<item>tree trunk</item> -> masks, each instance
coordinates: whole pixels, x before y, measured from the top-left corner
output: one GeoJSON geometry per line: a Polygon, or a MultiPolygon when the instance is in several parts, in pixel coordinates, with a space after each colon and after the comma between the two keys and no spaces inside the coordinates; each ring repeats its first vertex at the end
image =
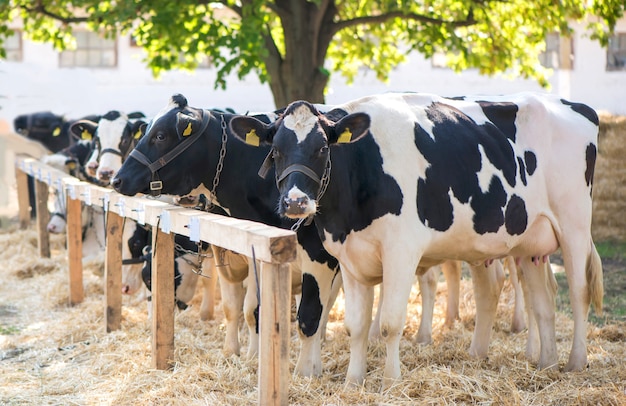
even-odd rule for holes
{"type": "Polygon", "coordinates": [[[277,0],[278,12],[281,18],[285,41],[285,54],[281,55],[274,45],[271,38],[267,37],[266,42],[270,50],[266,65],[270,78],[270,87],[273,94],[276,107],[281,108],[296,100],[306,100],[313,103],[324,103],[324,92],[329,80],[327,72],[323,69],[327,50],[333,35],[332,23],[336,10],[332,1],[322,1],[319,6],[313,2],[298,0],[277,0]],[[301,52],[304,48],[308,52],[301,52]]]}

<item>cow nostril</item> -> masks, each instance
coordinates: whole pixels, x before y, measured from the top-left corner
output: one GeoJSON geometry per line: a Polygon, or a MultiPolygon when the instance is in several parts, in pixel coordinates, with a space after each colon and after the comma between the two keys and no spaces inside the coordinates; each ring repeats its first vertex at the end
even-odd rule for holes
{"type": "Polygon", "coordinates": [[[121,186],[122,182],[120,178],[115,177],[111,182],[112,187],[117,190],[120,186],[121,186]]]}

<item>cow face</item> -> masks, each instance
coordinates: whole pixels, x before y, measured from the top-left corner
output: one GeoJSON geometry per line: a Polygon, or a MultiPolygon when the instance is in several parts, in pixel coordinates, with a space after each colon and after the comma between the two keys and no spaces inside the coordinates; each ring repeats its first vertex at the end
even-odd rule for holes
{"type": "Polygon", "coordinates": [[[90,120],[77,120],[70,125],[70,132],[75,139],[91,143],[91,152],[84,165],[87,175],[95,178],[98,167],[98,162],[97,157],[99,156],[101,148],[99,142],[96,141],[96,134],[98,127],[98,123],[90,120]]]}
{"type": "Polygon", "coordinates": [[[150,193],[150,187],[156,183],[163,187],[159,192],[176,195],[185,195],[201,183],[202,168],[206,166],[206,154],[201,153],[199,144],[189,144],[189,148],[176,154],[167,163],[177,170],[169,168],[161,170],[163,164],[157,169],[152,170],[147,166],[153,163],[158,164],[161,159],[180,145],[198,137],[206,128],[207,122],[203,110],[189,107],[183,95],[174,95],[167,106],[145,127],[145,133],[129,156],[131,159],[126,160],[113,180],[112,185],[118,192],[128,195],[133,195],[137,193],[150,193]]]}
{"type": "Polygon", "coordinates": [[[231,130],[240,137],[250,144],[268,142],[272,144],[271,158],[275,166],[277,184],[280,194],[278,209],[279,214],[291,218],[303,218],[316,214],[318,201],[326,186],[330,175],[330,148],[331,144],[355,141],[368,132],[370,121],[368,115],[361,113],[350,114],[334,122],[322,114],[310,103],[303,101],[297,101],[288,106],[281,118],[272,125],[265,125],[249,117],[235,117],[231,122],[231,130]]]}

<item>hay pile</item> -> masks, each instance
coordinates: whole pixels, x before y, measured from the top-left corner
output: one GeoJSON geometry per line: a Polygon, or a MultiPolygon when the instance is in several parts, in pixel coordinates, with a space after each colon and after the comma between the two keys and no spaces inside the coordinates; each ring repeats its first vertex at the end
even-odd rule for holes
{"type": "Polygon", "coordinates": [[[626,186],[626,116],[614,116],[604,113],[600,117],[600,129],[598,151],[598,155],[595,172],[593,194],[593,217],[592,232],[594,239],[598,241],[607,239],[626,240],[626,186]]]}
{"type": "MultiPolygon", "coordinates": [[[[63,404],[90,405],[248,405],[256,403],[257,361],[222,355],[223,330],[221,309],[217,311],[217,321],[201,322],[198,315],[199,297],[195,297],[190,308],[176,315],[175,366],[172,371],[151,370],[150,325],[144,303],[124,302],[122,330],[105,334],[102,278],[85,270],[86,299],[82,304],[68,308],[67,268],[62,237],[52,239],[52,260],[37,260],[35,231],[14,231],[0,234],[0,261],[3,265],[0,289],[0,404],[19,405],[63,404]],[[25,269],[46,270],[31,272],[27,278],[25,269]]],[[[436,308],[433,345],[425,347],[413,345],[409,338],[417,331],[420,299],[416,291],[412,294],[407,328],[401,346],[403,381],[384,393],[379,393],[385,349],[380,343],[371,346],[368,359],[369,373],[362,388],[345,388],[343,384],[348,362],[348,341],[342,325],[343,303],[341,298],[331,314],[329,337],[322,350],[324,376],[314,379],[294,377],[290,385],[289,403],[296,405],[411,404],[494,404],[511,405],[580,404],[623,405],[626,401],[626,325],[614,325],[603,328],[589,327],[589,370],[580,373],[540,372],[523,357],[526,333],[511,335],[509,329],[511,315],[512,291],[508,285],[502,297],[488,360],[476,361],[467,355],[473,328],[473,302],[471,281],[462,281],[461,318],[450,331],[442,328],[446,286],[440,282],[436,308]]],[[[560,364],[564,366],[571,343],[572,321],[560,313],[557,319],[557,335],[560,364]]],[[[294,333],[291,350],[292,368],[297,355],[298,341],[294,333]]]]}

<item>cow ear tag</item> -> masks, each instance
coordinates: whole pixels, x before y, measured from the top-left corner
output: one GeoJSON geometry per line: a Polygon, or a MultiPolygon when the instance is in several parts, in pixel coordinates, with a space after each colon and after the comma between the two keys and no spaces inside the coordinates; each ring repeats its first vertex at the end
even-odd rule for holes
{"type": "Polygon", "coordinates": [[[246,134],[245,142],[248,144],[258,147],[260,143],[260,139],[258,135],[257,136],[256,131],[257,130],[253,129],[246,134]]]}
{"type": "Polygon", "coordinates": [[[84,129],[81,134],[81,138],[84,140],[90,140],[92,139],[92,135],[88,130],[84,129]]]}
{"type": "Polygon", "coordinates": [[[140,139],[142,134],[141,131],[142,130],[138,130],[134,135],[134,139],[140,139]]]}
{"type": "Polygon", "coordinates": [[[71,161],[66,165],[68,168],[68,169],[72,170],[76,169],[76,162],[72,161],[71,161]]]}
{"type": "Polygon", "coordinates": [[[61,131],[60,127],[56,127],[53,131],[52,135],[55,136],[55,137],[60,135],[61,131]]]}
{"type": "Polygon", "coordinates": [[[184,137],[189,136],[192,132],[192,127],[191,123],[188,123],[187,127],[185,129],[182,134],[184,137]]]}
{"type": "Polygon", "coordinates": [[[351,139],[352,135],[351,130],[350,132],[349,128],[346,128],[343,133],[339,136],[337,142],[340,143],[349,143],[351,139]]]}

